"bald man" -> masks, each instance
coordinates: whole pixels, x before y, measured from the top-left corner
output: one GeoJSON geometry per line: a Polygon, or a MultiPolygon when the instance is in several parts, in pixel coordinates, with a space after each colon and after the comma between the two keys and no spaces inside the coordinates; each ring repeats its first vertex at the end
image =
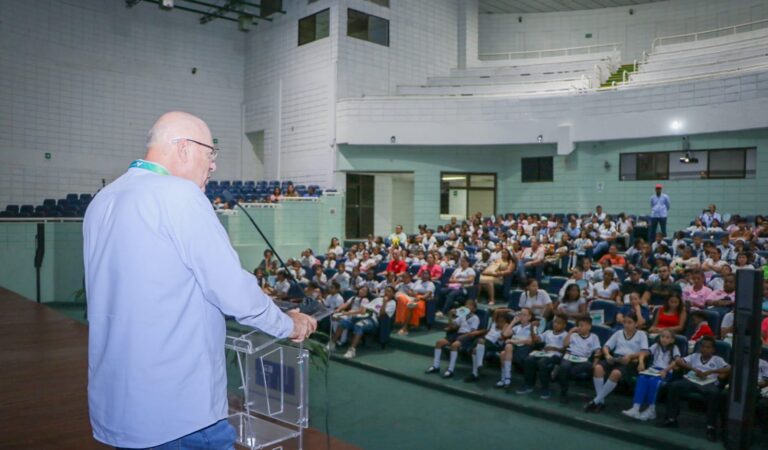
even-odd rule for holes
{"type": "Polygon", "coordinates": [[[95,439],[118,448],[234,449],[235,431],[226,421],[228,413],[224,346],[226,330],[225,315],[274,336],[302,341],[317,328],[314,319],[299,313],[284,314],[260,289],[256,279],[241,266],[226,234],[203,191],[211,173],[216,169],[217,150],[212,144],[211,131],[200,118],[181,112],[170,112],[160,117],[148,134],[146,157],[133,161],[126,173],[102,190],[89,206],[83,223],[85,272],[89,314],[89,411],[95,439]]]}

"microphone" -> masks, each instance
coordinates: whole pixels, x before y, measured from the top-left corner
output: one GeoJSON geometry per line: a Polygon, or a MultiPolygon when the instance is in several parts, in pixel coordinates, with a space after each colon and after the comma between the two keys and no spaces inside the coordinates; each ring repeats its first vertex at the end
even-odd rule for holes
{"type": "Polygon", "coordinates": [[[235,204],[245,214],[256,229],[262,238],[281,264],[283,270],[290,281],[291,287],[288,292],[288,296],[291,297],[292,291],[295,298],[303,298],[304,296],[303,292],[297,283],[291,271],[286,266],[283,260],[252,217],[245,208],[242,207],[235,199],[234,195],[228,190],[224,190],[221,194],[221,196],[226,202],[235,204]]]}

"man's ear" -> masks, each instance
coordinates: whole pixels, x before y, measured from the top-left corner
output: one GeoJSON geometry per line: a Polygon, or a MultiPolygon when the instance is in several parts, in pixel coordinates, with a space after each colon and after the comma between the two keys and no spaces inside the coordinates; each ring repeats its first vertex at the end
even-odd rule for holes
{"type": "Polygon", "coordinates": [[[189,158],[189,143],[185,140],[181,140],[177,142],[175,151],[177,152],[178,157],[181,162],[187,163],[189,158]]]}

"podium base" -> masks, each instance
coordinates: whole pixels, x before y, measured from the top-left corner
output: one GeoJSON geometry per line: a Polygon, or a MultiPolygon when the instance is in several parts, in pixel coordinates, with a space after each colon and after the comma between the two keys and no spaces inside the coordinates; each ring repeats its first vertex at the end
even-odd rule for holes
{"type": "Polygon", "coordinates": [[[280,446],[275,445],[286,440],[300,437],[301,431],[295,427],[288,427],[253,416],[243,412],[239,412],[229,416],[228,421],[234,427],[237,432],[237,443],[251,450],[265,449],[269,449],[280,446]]]}

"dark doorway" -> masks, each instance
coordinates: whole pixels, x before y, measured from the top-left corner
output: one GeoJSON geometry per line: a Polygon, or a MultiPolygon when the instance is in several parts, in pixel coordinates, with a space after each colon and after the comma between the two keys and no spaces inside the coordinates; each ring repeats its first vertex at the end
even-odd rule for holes
{"type": "Polygon", "coordinates": [[[349,173],[346,179],[346,239],[355,239],[364,238],[373,233],[374,215],[374,175],[353,174],[349,173]]]}

